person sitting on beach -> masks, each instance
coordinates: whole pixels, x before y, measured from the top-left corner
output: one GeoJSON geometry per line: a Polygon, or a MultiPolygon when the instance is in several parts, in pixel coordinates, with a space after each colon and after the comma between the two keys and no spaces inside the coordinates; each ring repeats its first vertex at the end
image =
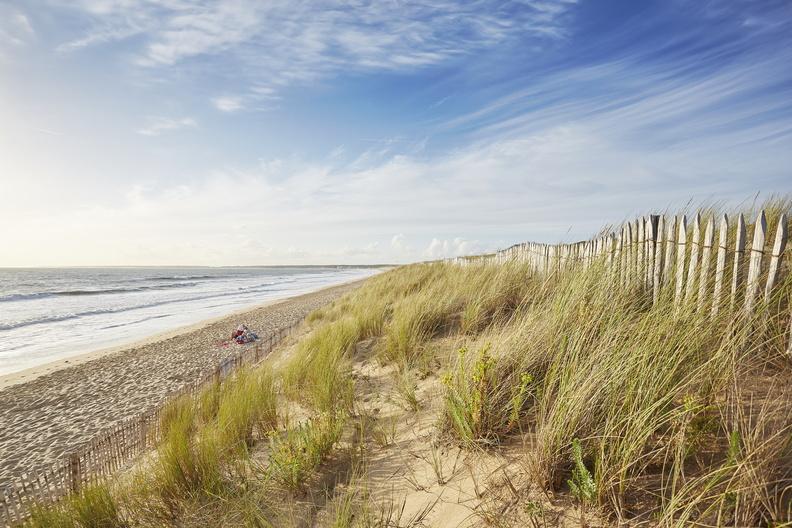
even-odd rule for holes
{"type": "Polygon", "coordinates": [[[249,343],[254,341],[258,339],[258,335],[253,332],[244,324],[240,324],[236,331],[232,334],[232,338],[236,343],[241,344],[249,343]]]}
{"type": "Polygon", "coordinates": [[[231,338],[236,340],[239,336],[243,335],[248,329],[245,324],[240,324],[237,328],[232,334],[231,338]]]}

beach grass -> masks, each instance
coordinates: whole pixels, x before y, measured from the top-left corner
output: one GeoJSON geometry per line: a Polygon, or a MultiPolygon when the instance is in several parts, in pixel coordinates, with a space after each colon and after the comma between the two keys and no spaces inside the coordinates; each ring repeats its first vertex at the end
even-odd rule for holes
{"type": "MultiPolygon", "coordinates": [[[[132,519],[130,526],[192,526],[232,519],[255,526],[308,526],[286,511],[328,511],[315,526],[395,526],[408,516],[396,495],[375,498],[362,470],[335,492],[339,473],[332,467],[352,452],[360,467],[365,466],[367,449],[397,449],[406,441],[396,423],[420,412],[432,416],[435,438],[429,458],[438,473],[437,485],[446,484],[444,444],[468,453],[496,453],[506,448],[519,461],[522,484],[509,484],[508,514],[495,515],[500,526],[523,526],[546,508],[567,508],[579,523],[675,526],[788,526],[792,521],[792,396],[786,344],[792,281],[788,273],[771,298],[749,314],[724,308],[716,315],[692,302],[676,302],[669,288],[655,302],[643,289],[618,287],[613,271],[601,263],[551,275],[533,274],[525,264],[515,261],[497,265],[481,262],[462,267],[442,262],[404,266],[370,279],[360,288],[309,316],[304,333],[277,367],[266,362],[204,392],[196,400],[176,400],[163,416],[164,439],[155,458],[135,475],[135,494],[125,487],[35,510],[30,526],[94,526],[56,523],[91,515],[132,519]],[[388,373],[391,395],[402,413],[388,419],[366,418],[361,391],[361,364],[388,373]],[[353,441],[348,438],[365,420],[376,425],[353,441]],[[433,385],[440,397],[436,405],[425,396],[433,385]],[[321,476],[335,475],[332,485],[321,476]]],[[[788,204],[776,200],[764,206],[775,219],[788,204]]],[[[411,522],[422,522],[431,512],[416,511],[411,522]]]]}

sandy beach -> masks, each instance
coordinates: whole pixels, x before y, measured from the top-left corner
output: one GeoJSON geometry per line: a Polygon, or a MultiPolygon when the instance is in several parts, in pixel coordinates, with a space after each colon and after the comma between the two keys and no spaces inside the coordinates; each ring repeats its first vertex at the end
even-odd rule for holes
{"type": "Polygon", "coordinates": [[[76,450],[101,431],[160,403],[168,394],[209,371],[221,360],[239,349],[239,345],[231,342],[229,336],[239,323],[243,323],[262,336],[301,319],[308,313],[360,285],[364,281],[360,280],[265,304],[148,338],[130,345],[97,351],[1,377],[0,384],[0,486],[14,475],[53,462],[65,454],[76,450]]]}

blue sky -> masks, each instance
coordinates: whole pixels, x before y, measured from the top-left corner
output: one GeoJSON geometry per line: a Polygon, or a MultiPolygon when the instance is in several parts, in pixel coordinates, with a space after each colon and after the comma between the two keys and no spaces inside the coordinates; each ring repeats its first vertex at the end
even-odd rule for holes
{"type": "Polygon", "coordinates": [[[792,3],[766,1],[435,1],[280,1],[0,0],[0,265],[249,264],[348,262],[401,262],[483,251],[525,240],[552,241],[586,239],[604,225],[638,214],[709,201],[737,204],[756,195],[792,191],[792,3]]]}

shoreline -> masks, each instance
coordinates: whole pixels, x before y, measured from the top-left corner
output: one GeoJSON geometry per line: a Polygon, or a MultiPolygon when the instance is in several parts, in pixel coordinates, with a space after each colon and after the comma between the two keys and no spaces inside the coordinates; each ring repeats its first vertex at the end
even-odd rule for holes
{"type": "Polygon", "coordinates": [[[79,449],[93,440],[97,434],[166,401],[170,395],[214,369],[226,357],[251,345],[236,345],[229,336],[239,323],[245,324],[263,338],[279,329],[300,321],[312,311],[328,304],[365,283],[370,276],[324,287],[310,292],[267,301],[253,307],[233,311],[222,316],[155,335],[131,344],[94,351],[37,367],[37,374],[23,371],[8,375],[4,381],[9,385],[0,389],[0,471],[0,488],[20,474],[34,472],[79,449]]]}
{"type": "Polygon", "coordinates": [[[154,344],[204,329],[211,325],[230,317],[240,316],[303,296],[321,292],[333,288],[367,280],[367,278],[357,278],[321,287],[315,290],[270,300],[250,306],[233,310],[222,315],[205,319],[186,325],[179,326],[169,330],[160,331],[145,337],[139,338],[120,344],[77,353],[74,355],[44,363],[15,372],[0,375],[0,391],[10,387],[34,381],[42,376],[83,364],[117,353],[121,354],[128,350],[154,344]]]}

